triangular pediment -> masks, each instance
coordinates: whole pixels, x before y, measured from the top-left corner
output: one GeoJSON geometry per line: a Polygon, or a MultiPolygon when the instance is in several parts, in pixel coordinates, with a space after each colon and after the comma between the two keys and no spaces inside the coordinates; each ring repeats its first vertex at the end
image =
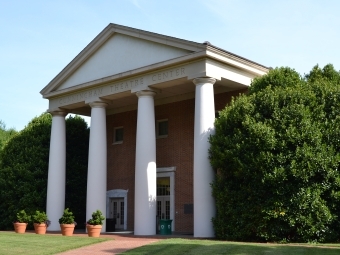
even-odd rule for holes
{"type": "Polygon", "coordinates": [[[85,62],[62,84],[60,85],[58,89],[65,89],[80,84],[95,80],[142,67],[186,55],[192,53],[192,52],[185,49],[177,48],[158,43],[145,40],[117,33],[115,34],[85,62]]]}
{"type": "Polygon", "coordinates": [[[110,24],[67,66],[40,92],[44,95],[61,90],[70,89],[75,86],[126,72],[147,66],[177,58],[202,50],[205,47],[201,44],[171,37],[152,33],[145,31],[122,26],[113,24],[110,24]]]}

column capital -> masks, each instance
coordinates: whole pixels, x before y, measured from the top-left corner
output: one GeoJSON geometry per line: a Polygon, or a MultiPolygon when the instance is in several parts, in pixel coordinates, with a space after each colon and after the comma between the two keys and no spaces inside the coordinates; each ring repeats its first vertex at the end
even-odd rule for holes
{"type": "Polygon", "coordinates": [[[66,111],[60,110],[56,110],[54,111],[49,111],[49,113],[53,116],[60,116],[65,117],[68,113],[66,111]]]}
{"type": "Polygon", "coordinates": [[[208,77],[201,77],[193,79],[193,82],[196,86],[197,85],[204,83],[209,83],[214,84],[216,81],[216,79],[208,77]]]}
{"type": "Polygon", "coordinates": [[[109,105],[108,104],[107,102],[99,101],[95,101],[90,103],[89,104],[91,108],[105,108],[109,105]]]}
{"type": "Polygon", "coordinates": [[[150,96],[154,97],[156,94],[156,92],[152,90],[143,90],[136,92],[137,97],[150,96]]]}

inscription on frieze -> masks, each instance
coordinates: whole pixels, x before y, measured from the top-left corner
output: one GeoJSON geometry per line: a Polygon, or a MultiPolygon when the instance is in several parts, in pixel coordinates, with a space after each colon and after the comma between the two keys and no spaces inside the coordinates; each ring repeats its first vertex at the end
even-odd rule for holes
{"type": "Polygon", "coordinates": [[[179,67],[181,68],[177,68],[164,71],[156,73],[150,75],[151,77],[151,83],[157,83],[159,82],[172,80],[178,78],[184,77],[185,75],[185,67],[179,67]]]}
{"type": "Polygon", "coordinates": [[[117,83],[112,85],[110,85],[110,90],[111,94],[113,94],[125,91],[130,90],[139,86],[144,84],[144,77],[142,77],[140,78],[134,79],[117,83]]]}
{"type": "Polygon", "coordinates": [[[84,101],[90,101],[97,98],[106,96],[131,90],[136,91],[140,89],[144,89],[148,87],[147,86],[184,77],[186,76],[186,71],[185,67],[180,67],[157,72],[150,74],[131,79],[129,79],[113,83],[93,89],[58,98],[59,99],[52,99],[50,102],[51,106],[53,105],[58,107],[62,106],[76,103],[84,101]]]}
{"type": "Polygon", "coordinates": [[[103,88],[99,88],[97,89],[91,90],[67,96],[59,99],[59,105],[64,105],[71,104],[77,102],[84,101],[90,98],[95,97],[99,97],[103,95],[103,88]]]}

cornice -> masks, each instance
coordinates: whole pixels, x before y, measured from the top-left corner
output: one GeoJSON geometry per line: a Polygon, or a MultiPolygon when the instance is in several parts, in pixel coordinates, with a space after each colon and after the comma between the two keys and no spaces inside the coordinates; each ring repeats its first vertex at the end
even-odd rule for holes
{"type": "Polygon", "coordinates": [[[40,92],[43,96],[44,95],[48,93],[55,87],[59,85],[64,81],[78,68],[98,49],[112,36],[113,32],[114,31],[110,31],[110,25],[108,25],[105,29],[90,42],[72,61],[64,68],[62,70],[55,78],[50,81],[48,85],[43,88],[40,92]]]}
{"type": "Polygon", "coordinates": [[[165,61],[124,72],[102,78],[81,84],[68,88],[43,94],[43,97],[48,99],[51,98],[61,96],[79,91],[86,89],[94,88],[102,85],[137,76],[161,70],[167,68],[174,67],[185,63],[189,64],[203,59],[206,60],[211,59],[220,63],[229,65],[243,70],[247,72],[251,72],[257,75],[262,75],[268,72],[269,69],[257,64],[247,60],[231,54],[220,51],[211,47],[211,49],[192,53],[191,54],[165,61]]]}
{"type": "Polygon", "coordinates": [[[105,77],[88,82],[84,83],[68,88],[43,94],[43,98],[49,98],[62,95],[76,91],[78,91],[86,88],[86,89],[109,83],[118,81],[122,79],[126,79],[130,77],[142,75],[150,72],[154,72],[162,69],[167,68],[185,63],[190,63],[194,62],[199,59],[205,58],[205,51],[199,51],[201,52],[196,52],[188,55],[164,61],[154,64],[135,69],[128,71],[105,77]]]}
{"type": "Polygon", "coordinates": [[[234,66],[262,75],[268,72],[269,72],[269,67],[264,66],[255,62],[239,56],[235,54],[226,51],[213,46],[207,46],[207,51],[206,53],[207,57],[220,61],[220,62],[228,64],[234,66]]]}
{"type": "Polygon", "coordinates": [[[147,40],[167,45],[184,49],[191,51],[199,51],[205,48],[205,45],[195,42],[178,38],[160,34],[147,31],[120,25],[112,23],[108,25],[111,26],[113,31],[115,32],[147,40]]]}
{"type": "Polygon", "coordinates": [[[88,44],[62,71],[40,92],[44,98],[48,99],[87,89],[94,88],[101,85],[144,74],[156,71],[185,63],[190,63],[204,59],[211,59],[225,65],[232,66],[257,75],[262,75],[268,72],[269,68],[229,52],[209,44],[199,43],[189,41],[155,33],[111,23],[88,44]],[[164,61],[139,68],[120,73],[94,80],[61,90],[53,91],[54,88],[58,87],[93,54],[115,33],[119,33],[155,42],[193,51],[193,53],[180,57],[164,61]]]}

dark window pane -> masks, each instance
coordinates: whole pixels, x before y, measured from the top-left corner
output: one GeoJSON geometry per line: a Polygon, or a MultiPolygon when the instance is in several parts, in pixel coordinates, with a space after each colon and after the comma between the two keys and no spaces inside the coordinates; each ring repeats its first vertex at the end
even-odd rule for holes
{"type": "Polygon", "coordinates": [[[115,142],[119,142],[123,141],[123,128],[119,128],[115,129],[115,142]]]}
{"type": "Polygon", "coordinates": [[[161,136],[168,135],[168,121],[160,121],[162,122],[158,122],[158,136],[161,136]]]}

